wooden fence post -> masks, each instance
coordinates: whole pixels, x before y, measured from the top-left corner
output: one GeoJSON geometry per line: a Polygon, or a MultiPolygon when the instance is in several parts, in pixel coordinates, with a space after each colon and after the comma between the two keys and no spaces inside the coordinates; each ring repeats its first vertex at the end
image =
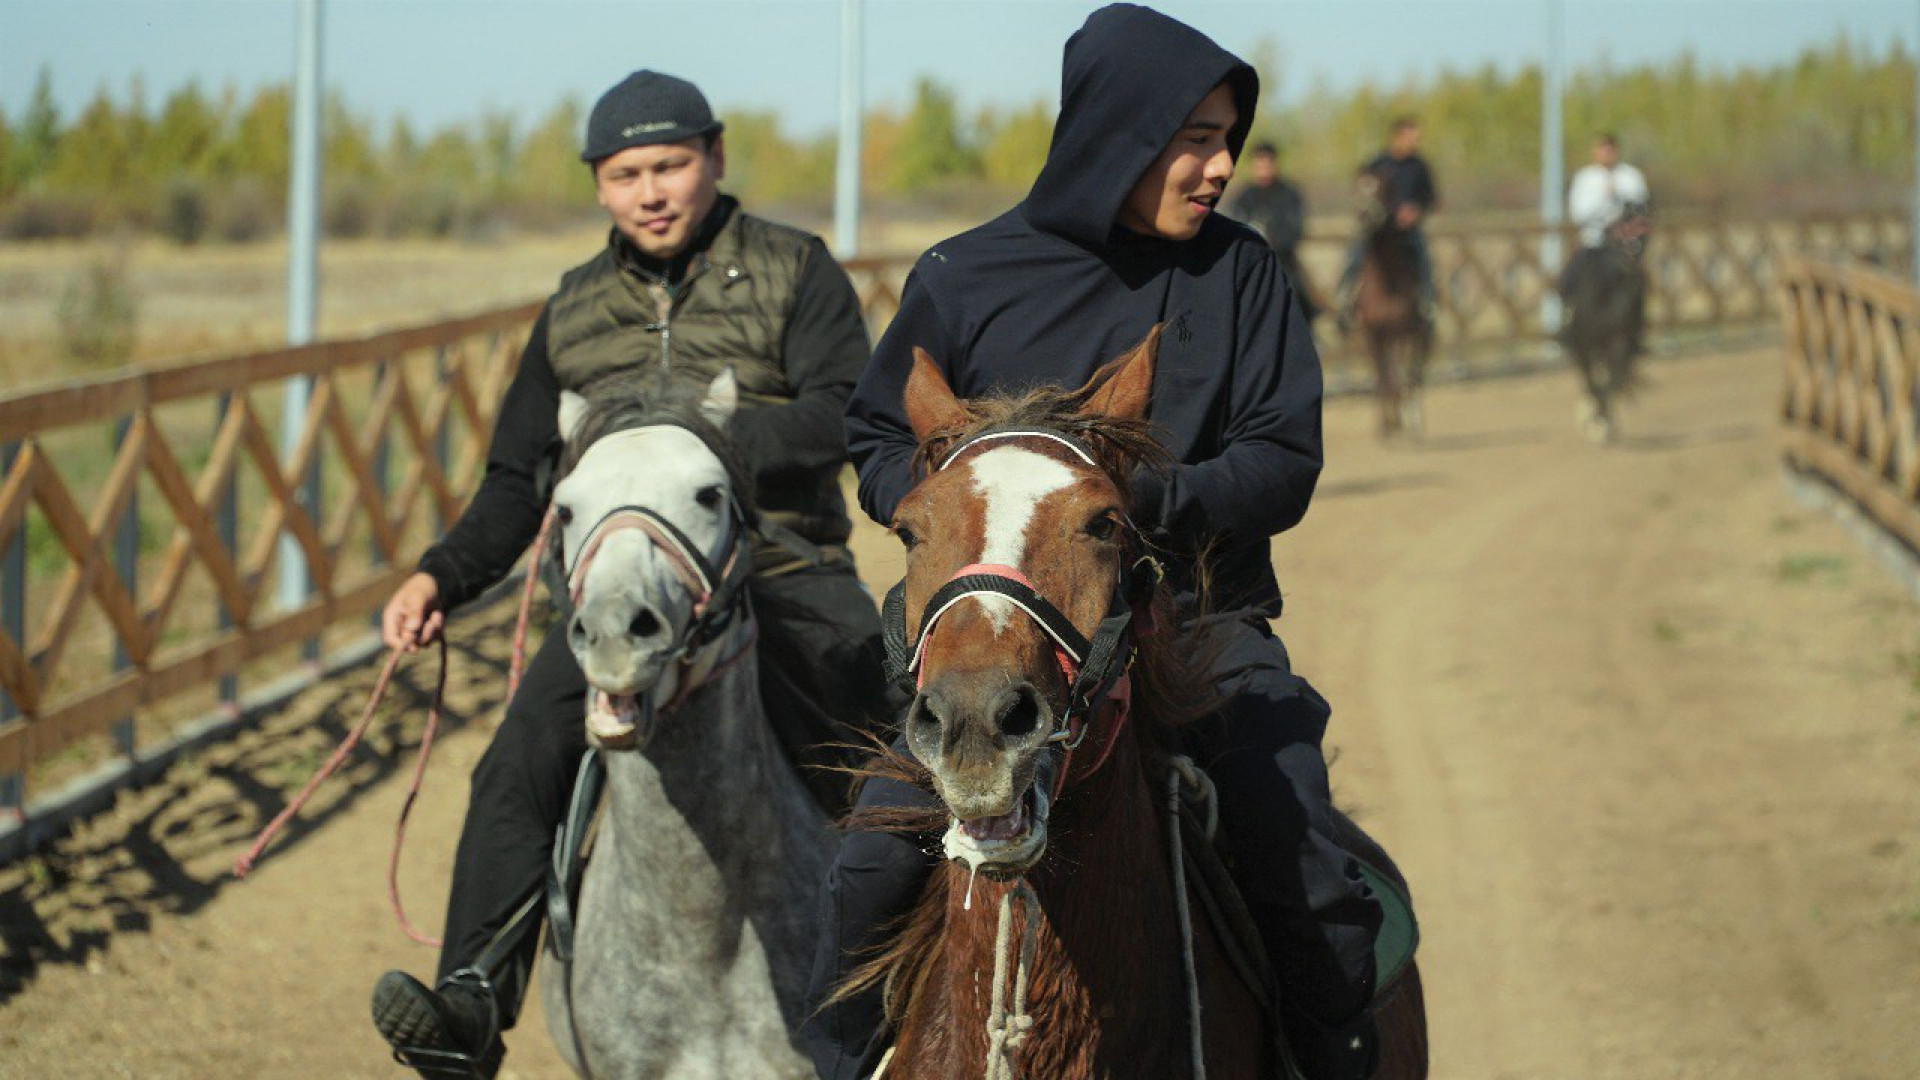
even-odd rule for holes
{"type": "MultiPolygon", "coordinates": [[[[436,463],[442,476],[446,476],[450,457],[452,405],[450,401],[441,422],[438,427],[434,442],[436,463]]],[[[436,349],[435,360],[436,385],[440,388],[446,387],[449,373],[448,346],[443,344],[436,349]]],[[[443,535],[451,523],[436,509],[434,515],[436,535],[443,535]]]]}

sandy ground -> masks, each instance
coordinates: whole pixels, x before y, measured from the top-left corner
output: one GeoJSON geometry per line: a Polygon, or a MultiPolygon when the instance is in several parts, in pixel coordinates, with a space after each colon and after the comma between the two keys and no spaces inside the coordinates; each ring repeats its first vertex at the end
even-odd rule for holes
{"type": "MultiPolygon", "coordinates": [[[[1275,546],[1289,605],[1282,627],[1298,666],[1334,701],[1335,786],[1408,870],[1420,905],[1437,1077],[1920,1077],[1920,607],[1836,526],[1785,495],[1773,432],[1777,358],[1752,353],[1661,364],[1619,447],[1598,450],[1573,433],[1571,379],[1555,376],[1443,389],[1432,394],[1425,444],[1376,445],[1364,401],[1336,401],[1328,411],[1329,470],[1307,523],[1275,546]]],[[[206,752],[29,863],[0,868],[0,1077],[377,1077],[397,1075],[366,1019],[366,991],[385,967],[431,968],[432,956],[393,928],[382,894],[386,850],[422,718],[402,699],[376,726],[377,738],[252,879],[236,885],[223,870],[359,709],[364,675],[312,692],[255,736],[206,752]]],[[[508,612],[495,608],[459,624],[453,686],[457,728],[439,745],[411,834],[403,886],[419,921],[436,926],[466,781],[498,704],[508,612]]],[[[510,1037],[509,1076],[562,1075],[536,1014],[510,1037]]],[[[868,575],[884,578],[898,562],[870,557],[868,575]]]]}

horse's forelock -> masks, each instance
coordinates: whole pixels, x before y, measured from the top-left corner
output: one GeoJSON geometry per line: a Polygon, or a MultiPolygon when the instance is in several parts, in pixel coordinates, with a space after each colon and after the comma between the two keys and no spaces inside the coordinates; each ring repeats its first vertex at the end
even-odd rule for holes
{"type": "Polygon", "coordinates": [[[916,450],[915,469],[920,476],[933,472],[953,450],[989,430],[1005,428],[1031,428],[1055,432],[1085,445],[1122,493],[1129,491],[1128,477],[1136,465],[1163,470],[1172,460],[1159,441],[1154,424],[1144,419],[1116,417],[1082,411],[1087,399],[1101,386],[1092,384],[1075,391],[1045,386],[1016,395],[995,395],[960,402],[968,417],[964,423],[932,433],[916,450]]]}
{"type": "Polygon", "coordinates": [[[669,425],[684,428],[697,438],[723,463],[734,497],[743,510],[751,513],[753,505],[752,475],[727,433],[705,417],[700,408],[706,392],[705,385],[689,379],[645,371],[625,371],[606,376],[589,386],[584,393],[586,405],[562,454],[557,480],[569,476],[595,442],[614,433],[648,426],[669,425]]]}

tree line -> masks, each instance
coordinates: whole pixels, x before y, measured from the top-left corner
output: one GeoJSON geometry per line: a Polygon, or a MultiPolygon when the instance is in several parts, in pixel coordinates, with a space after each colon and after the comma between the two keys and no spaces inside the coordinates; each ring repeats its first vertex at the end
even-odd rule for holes
{"type": "MultiPolygon", "coordinates": [[[[1617,132],[1627,157],[1647,171],[1665,205],[1731,210],[1842,209],[1895,202],[1914,180],[1914,63],[1898,46],[1879,51],[1842,38],[1784,62],[1727,69],[1705,68],[1689,53],[1660,64],[1582,69],[1569,78],[1565,110],[1571,166],[1582,161],[1586,139],[1600,129],[1617,132]]],[[[34,240],[125,228],[159,232],[181,243],[252,240],[275,233],[283,217],[289,166],[290,92],[285,85],[263,87],[249,96],[187,84],[153,104],[137,75],[120,96],[103,87],[73,116],[62,114],[44,69],[27,104],[16,116],[0,111],[0,237],[34,240]]],[[[349,110],[336,94],[323,105],[323,227],[330,236],[472,235],[499,228],[547,227],[593,215],[589,176],[575,158],[585,113],[579,101],[562,101],[530,125],[500,111],[424,133],[400,117],[383,125],[349,110]]],[[[1391,117],[1418,114],[1448,210],[1525,210],[1537,205],[1541,71],[1487,66],[1338,91],[1323,86],[1261,110],[1254,134],[1281,147],[1283,166],[1321,206],[1340,205],[1355,165],[1380,143],[1391,117]]],[[[922,77],[904,105],[871,109],[864,120],[863,190],[881,208],[906,204],[974,213],[1005,204],[1026,190],[1044,160],[1054,118],[1045,103],[965,113],[948,85],[922,77]]],[[[757,205],[820,216],[832,199],[834,137],[791,135],[770,110],[728,113],[729,187],[757,205]]],[[[1277,50],[1267,43],[1253,50],[1267,86],[1277,85],[1277,50]]]]}

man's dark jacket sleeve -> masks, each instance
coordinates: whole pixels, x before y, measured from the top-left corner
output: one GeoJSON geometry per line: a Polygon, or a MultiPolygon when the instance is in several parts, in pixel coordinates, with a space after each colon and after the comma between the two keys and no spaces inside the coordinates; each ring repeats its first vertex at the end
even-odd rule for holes
{"type": "Polygon", "coordinates": [[[782,345],[783,365],[793,396],[792,401],[743,409],[732,424],[732,435],[745,460],[756,464],[756,479],[763,487],[776,484],[791,473],[815,471],[842,463],[847,457],[840,423],[849,395],[867,360],[869,343],[857,295],[846,273],[818,238],[814,240],[797,286],[782,345]]]}
{"type": "Polygon", "coordinates": [[[452,610],[502,580],[536,537],[545,508],[539,475],[558,456],[558,385],[546,351],[547,313],[544,308],[534,325],[515,376],[503,399],[489,450],[485,474],[469,505],[440,541],[426,551],[417,568],[436,579],[443,609],[452,610]]]}
{"type": "Polygon", "coordinates": [[[903,286],[901,306],[880,341],[848,403],[845,420],[847,450],[858,474],[858,496],[861,506],[876,523],[891,525],[896,506],[915,484],[911,463],[918,444],[904,415],[903,396],[916,345],[927,350],[942,365],[950,364],[949,339],[931,294],[916,268],[903,286]]]}
{"type": "Polygon", "coordinates": [[[1235,364],[1217,457],[1191,464],[1176,464],[1163,476],[1144,469],[1135,479],[1135,516],[1141,525],[1181,538],[1217,536],[1242,542],[1262,541],[1296,524],[1304,516],[1322,466],[1321,408],[1323,391],[1320,363],[1295,293],[1269,252],[1262,252],[1240,294],[1246,301],[1236,328],[1235,364]]]}

